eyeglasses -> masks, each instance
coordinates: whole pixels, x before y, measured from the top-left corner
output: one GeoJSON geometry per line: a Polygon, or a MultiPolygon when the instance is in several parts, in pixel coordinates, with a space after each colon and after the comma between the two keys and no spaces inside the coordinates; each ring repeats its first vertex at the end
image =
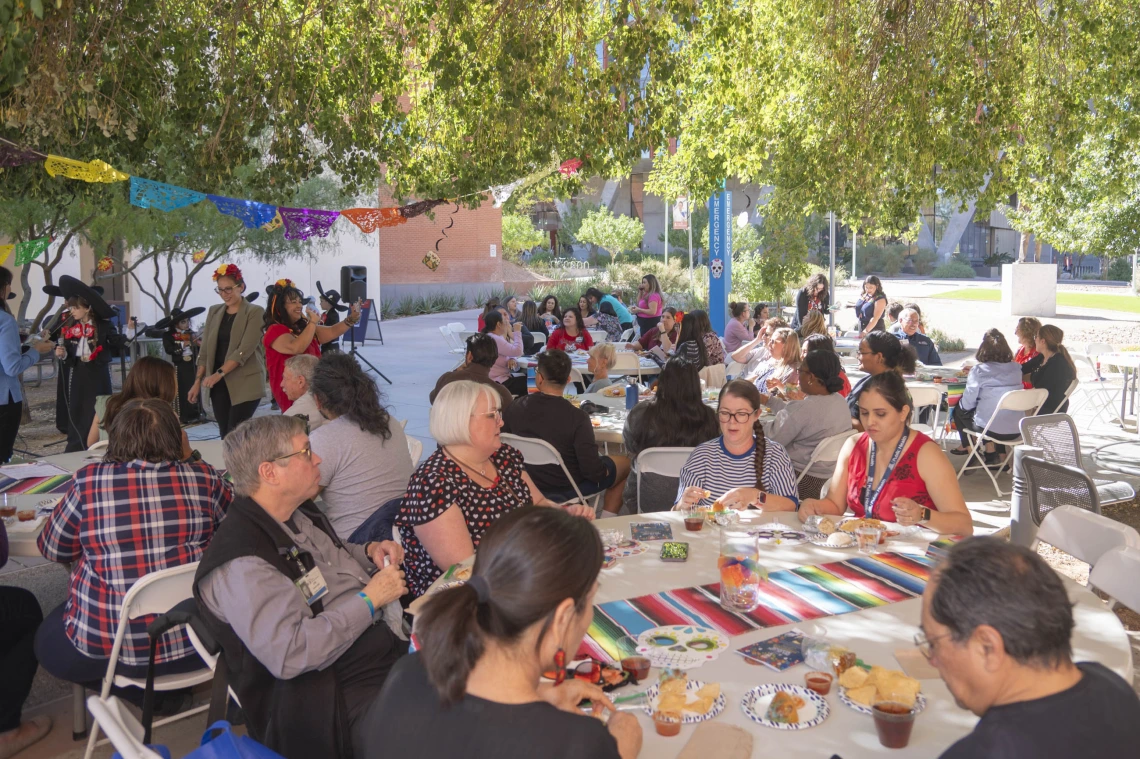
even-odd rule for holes
{"type": "Polygon", "coordinates": [[[234,287],[226,287],[224,288],[215,288],[215,292],[220,295],[227,296],[232,293],[233,293],[236,288],[234,287]]]}
{"type": "Polygon", "coordinates": [[[875,355],[876,351],[864,351],[860,350],[859,352],[858,350],[858,355],[875,355]]]}
{"type": "Polygon", "coordinates": [[[723,422],[728,422],[730,419],[742,424],[748,422],[756,412],[754,411],[744,412],[746,411],[731,412],[726,410],[722,410],[717,412],[719,419],[723,422]]]}
{"type": "Polygon", "coordinates": [[[494,419],[498,421],[502,420],[502,409],[496,409],[496,410],[489,412],[473,414],[469,415],[473,418],[477,417],[489,419],[494,419]]]}
{"type": "Polygon", "coordinates": [[[303,455],[311,460],[312,454],[311,445],[307,442],[302,449],[273,459],[270,461],[276,462],[299,455],[303,455]]]}
{"type": "Polygon", "coordinates": [[[927,638],[924,632],[918,632],[913,639],[915,645],[925,658],[929,661],[933,655],[934,651],[933,643],[944,638],[949,637],[950,633],[948,633],[931,638],[927,638]]]}

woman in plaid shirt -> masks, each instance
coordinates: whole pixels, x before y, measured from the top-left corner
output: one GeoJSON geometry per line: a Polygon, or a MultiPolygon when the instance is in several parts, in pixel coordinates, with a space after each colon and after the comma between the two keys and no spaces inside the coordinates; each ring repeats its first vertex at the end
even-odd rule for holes
{"type": "MultiPolygon", "coordinates": [[[[36,636],[35,649],[43,668],[58,678],[76,683],[97,683],[106,671],[124,595],[137,580],[149,573],[198,561],[232,500],[232,488],[215,469],[201,461],[182,461],[182,432],[171,405],[159,399],[130,400],[114,418],[105,460],[79,469],[68,492],[50,516],[38,540],[39,551],[49,560],[74,563],[66,603],[48,613],[36,636]]],[[[156,654],[157,674],[188,672],[203,666],[183,628],[176,628],[162,637],[156,654]]],[[[150,616],[132,620],[125,638],[116,672],[145,678],[150,645],[146,630],[150,616]]]]}

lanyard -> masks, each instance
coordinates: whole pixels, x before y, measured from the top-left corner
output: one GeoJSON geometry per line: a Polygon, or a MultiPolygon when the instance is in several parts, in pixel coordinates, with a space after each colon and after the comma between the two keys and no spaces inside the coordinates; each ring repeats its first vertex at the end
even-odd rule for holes
{"type": "Polygon", "coordinates": [[[865,517],[872,517],[875,504],[888,481],[903,451],[909,436],[909,430],[904,430],[904,433],[900,439],[877,488],[872,492],[872,484],[876,467],[877,447],[873,440],[870,445],[868,474],[862,493],[862,498],[865,511],[865,517]]]}

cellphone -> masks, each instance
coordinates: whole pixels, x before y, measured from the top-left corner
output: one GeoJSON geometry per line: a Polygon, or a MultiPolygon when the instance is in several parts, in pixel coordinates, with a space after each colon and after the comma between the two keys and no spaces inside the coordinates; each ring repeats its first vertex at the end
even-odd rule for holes
{"type": "Polygon", "coordinates": [[[685,542],[667,541],[662,544],[660,557],[663,561],[682,562],[687,561],[689,550],[689,543],[685,542]]]}

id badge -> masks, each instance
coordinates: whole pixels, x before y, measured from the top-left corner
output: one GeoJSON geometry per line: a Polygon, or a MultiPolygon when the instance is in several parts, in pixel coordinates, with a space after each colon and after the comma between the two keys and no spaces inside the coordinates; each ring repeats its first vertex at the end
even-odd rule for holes
{"type": "Polygon", "coordinates": [[[328,593],[328,587],[323,575],[318,567],[314,567],[299,579],[295,583],[305,600],[307,605],[311,606],[328,593]]]}

